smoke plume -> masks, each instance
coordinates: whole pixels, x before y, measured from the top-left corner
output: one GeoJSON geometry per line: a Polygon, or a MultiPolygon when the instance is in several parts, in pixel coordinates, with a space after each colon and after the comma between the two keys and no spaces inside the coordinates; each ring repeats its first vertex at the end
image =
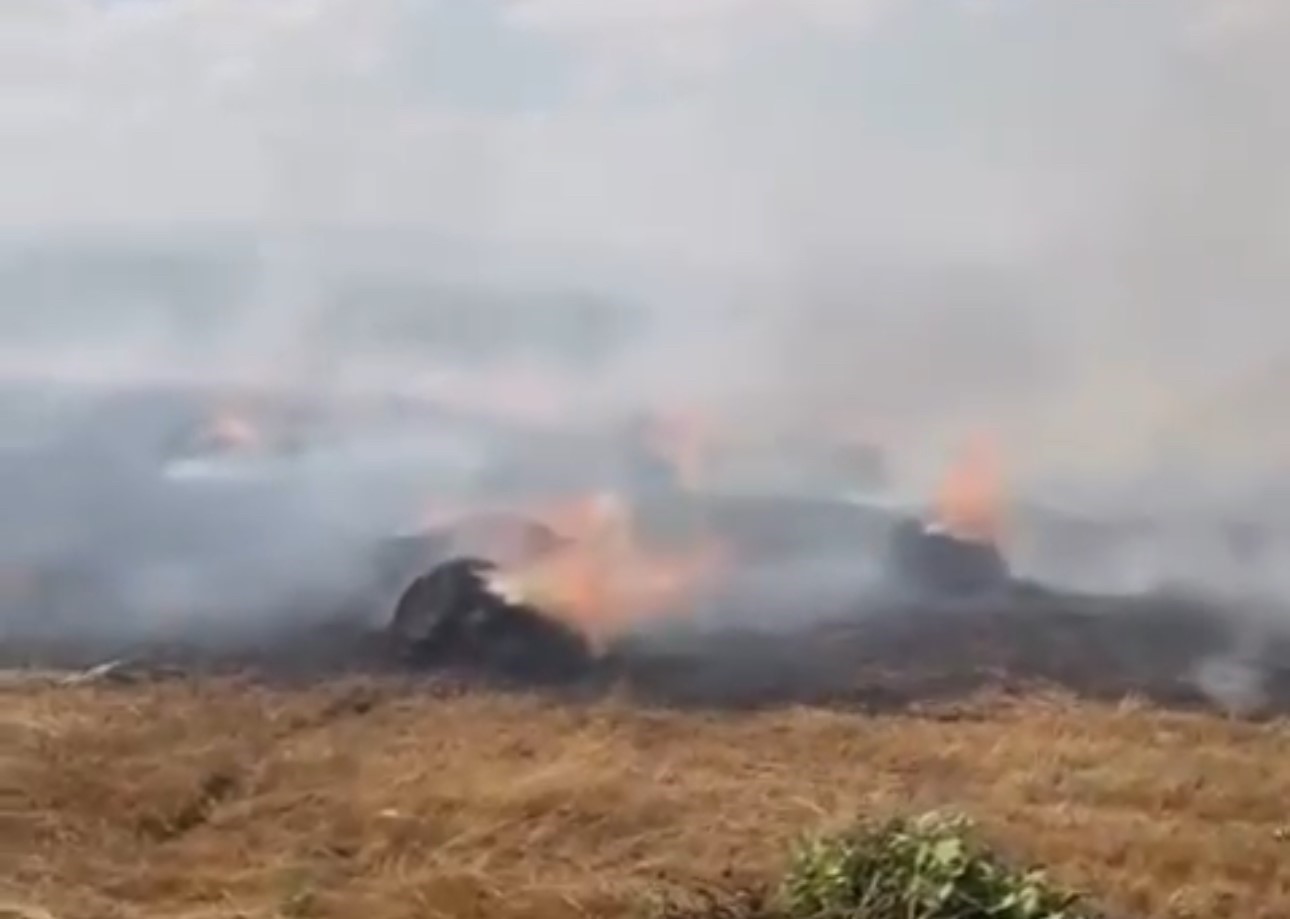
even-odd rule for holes
{"type": "MultiPolygon", "coordinates": [[[[1290,370],[1290,324],[1281,303],[1290,287],[1290,115],[1276,98],[1290,55],[1290,16],[1273,0],[1146,0],[1142,2],[807,0],[9,0],[0,11],[0,221],[0,366],[11,379],[74,379],[105,387],[127,381],[256,381],[338,400],[357,392],[433,395],[533,422],[600,419],[644,407],[699,410],[731,432],[815,429],[881,443],[902,494],[923,494],[967,431],[990,430],[1007,456],[1012,496],[1100,519],[1133,515],[1168,521],[1114,561],[1125,581],[1159,580],[1178,568],[1224,588],[1258,570],[1261,590],[1280,595],[1278,548],[1238,575],[1218,570],[1226,549],[1197,544],[1162,514],[1280,527],[1290,510],[1271,492],[1287,456],[1277,397],[1290,370]]],[[[366,488],[340,489],[318,471],[292,499],[361,531],[375,498],[366,488]]],[[[1022,551],[1035,571],[1078,579],[1063,555],[1032,539],[1022,551]]],[[[1111,583],[1109,564],[1091,562],[1085,582],[1111,583]]],[[[73,414],[46,405],[42,424],[55,427],[73,414]]],[[[483,462],[455,447],[455,470],[483,462]]]]}

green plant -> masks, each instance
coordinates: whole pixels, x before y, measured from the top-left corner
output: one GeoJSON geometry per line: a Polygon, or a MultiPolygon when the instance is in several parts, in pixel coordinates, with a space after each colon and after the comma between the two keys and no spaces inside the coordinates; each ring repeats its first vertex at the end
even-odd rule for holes
{"type": "Polygon", "coordinates": [[[1054,888],[1040,871],[1017,871],[1003,864],[989,851],[972,840],[972,824],[962,816],[933,813],[909,819],[894,819],[878,824],[862,824],[842,834],[808,839],[796,848],[780,893],[784,912],[793,919],[1084,919],[1077,895],[1054,888]]]}

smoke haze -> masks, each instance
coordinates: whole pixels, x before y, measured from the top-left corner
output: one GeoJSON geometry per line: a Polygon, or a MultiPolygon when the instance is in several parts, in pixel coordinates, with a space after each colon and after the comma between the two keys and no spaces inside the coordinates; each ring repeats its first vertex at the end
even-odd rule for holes
{"type": "MultiPolygon", "coordinates": [[[[1264,491],[1288,458],[1278,396],[1290,373],[1290,322],[1281,303],[1290,287],[1290,112],[1276,97],[1290,60],[1290,14],[1272,0],[1145,0],[1141,2],[817,0],[9,0],[0,11],[0,193],[3,362],[9,371],[99,378],[256,378],[322,392],[352,386],[454,395],[536,418],[588,416],[643,405],[704,408],[734,427],[813,426],[875,439],[889,449],[900,488],[921,494],[964,432],[986,428],[1002,440],[1017,493],[1103,515],[1192,501],[1204,510],[1271,519],[1283,512],[1264,491]],[[542,339],[555,362],[524,346],[493,362],[462,357],[489,335],[542,339]],[[473,332],[456,319],[418,320],[418,298],[472,304],[473,332]],[[408,344],[448,330],[459,344],[430,353],[408,344]],[[587,316],[610,316],[589,340],[587,316]],[[587,307],[562,319],[568,299],[587,307]]],[[[1192,555],[1169,549],[1178,568],[1194,568],[1192,555]]]]}

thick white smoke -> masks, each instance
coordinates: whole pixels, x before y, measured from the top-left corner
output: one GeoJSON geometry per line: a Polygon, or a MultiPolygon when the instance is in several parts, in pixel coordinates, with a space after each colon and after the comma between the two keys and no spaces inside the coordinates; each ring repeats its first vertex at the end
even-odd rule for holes
{"type": "Polygon", "coordinates": [[[1208,494],[1206,483],[1278,473],[1287,456],[1275,398],[1290,367],[1290,332],[1281,302],[1287,283],[1289,118],[1276,100],[1290,51],[1290,16],[1273,0],[1146,0],[1142,2],[837,0],[11,0],[0,7],[0,216],[11,253],[0,272],[9,370],[102,375],[255,375],[317,390],[349,383],[464,393],[559,417],[648,403],[670,407],[709,405],[745,427],[803,423],[880,438],[917,492],[965,428],[997,431],[1021,487],[1052,496],[1061,477],[1103,483],[1145,474],[1169,502],[1208,494]],[[570,379],[529,361],[482,373],[417,356],[392,332],[383,342],[318,331],[329,322],[369,322],[380,289],[421,282],[505,292],[541,317],[547,291],[590,291],[647,317],[632,347],[570,379]],[[128,245],[222,263],[204,289],[215,311],[200,327],[110,296],[110,271],[78,284],[50,253],[128,245]],[[1176,487],[1159,470],[1170,458],[1192,474],[1176,487]]]}

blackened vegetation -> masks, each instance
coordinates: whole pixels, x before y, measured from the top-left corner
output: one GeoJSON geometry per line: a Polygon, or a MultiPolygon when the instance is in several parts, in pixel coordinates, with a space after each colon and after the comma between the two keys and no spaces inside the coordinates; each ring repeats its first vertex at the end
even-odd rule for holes
{"type": "Polygon", "coordinates": [[[970,597],[1006,589],[1009,578],[1008,566],[997,547],[992,544],[959,539],[947,533],[928,530],[914,520],[903,521],[894,528],[889,555],[889,568],[904,590],[925,599],[934,601],[946,597],[970,597]]]}
{"type": "Polygon", "coordinates": [[[1181,707],[1217,706],[1245,711],[1290,710],[1290,635],[1240,612],[1182,596],[1106,597],[1058,592],[1011,578],[996,549],[908,524],[894,526],[889,545],[890,584],[841,615],[826,615],[804,604],[799,615],[787,614],[773,627],[739,627],[738,609],[719,619],[721,627],[679,620],[623,638],[597,659],[577,635],[540,609],[507,603],[485,586],[490,567],[474,559],[454,560],[417,579],[400,600],[389,633],[403,663],[420,668],[469,668],[478,673],[544,683],[618,683],[640,698],[666,704],[745,707],[790,703],[839,704],[884,708],[952,698],[983,689],[1022,692],[1048,686],[1107,701],[1137,696],[1181,707]],[[1224,686],[1203,676],[1213,667],[1235,675],[1236,685],[1224,686]]]}
{"type": "Polygon", "coordinates": [[[1233,652],[1236,639],[1222,611],[1198,602],[1164,596],[1124,599],[1062,596],[1019,587],[1005,594],[963,602],[948,600],[892,603],[863,609],[853,618],[788,634],[749,630],[674,636],[666,643],[641,641],[639,649],[619,652],[632,682],[643,695],[668,703],[755,706],[789,703],[842,704],[876,708],[901,708],[927,701],[946,701],[986,689],[1017,693],[1052,687],[1108,702],[1135,696],[1176,707],[1219,707],[1250,711],[1290,711],[1290,641],[1283,635],[1268,638],[1256,659],[1231,662],[1251,682],[1230,696],[1212,690],[1199,678],[1205,666],[1233,652]]]}
{"type": "Polygon", "coordinates": [[[1245,713],[1290,711],[1290,630],[1282,617],[1183,595],[1104,596],[1054,590],[1013,577],[994,546],[959,539],[908,520],[895,522],[888,534],[886,586],[856,600],[843,615],[812,610],[808,595],[797,616],[786,615],[776,628],[703,630],[681,627],[664,636],[639,636],[618,649],[618,659],[642,694],[664,701],[701,705],[710,701],[752,706],[790,702],[902,707],[928,700],[945,700],[986,689],[1025,693],[1048,686],[1107,701],[1137,696],[1176,707],[1216,707],[1245,713]]]}
{"type": "MultiPolygon", "coordinates": [[[[1290,634],[1278,618],[1182,596],[1107,597],[1056,591],[1014,579],[996,549],[938,533],[883,509],[851,507],[837,502],[766,498],[697,501],[690,497],[677,510],[659,499],[636,517],[670,546],[712,533],[752,567],[828,553],[845,565],[881,558],[887,573],[882,586],[841,606],[818,600],[810,583],[792,584],[796,600],[756,626],[736,602],[712,617],[679,618],[624,637],[602,654],[593,654],[584,638],[546,610],[509,602],[487,586],[492,567],[471,550],[462,533],[433,532],[387,540],[373,558],[371,586],[332,619],[281,617],[282,626],[230,640],[106,647],[98,640],[61,630],[51,645],[0,639],[0,662],[91,666],[109,660],[160,662],[182,671],[236,668],[280,678],[329,676],[346,671],[393,673],[433,689],[478,680],[596,692],[615,684],[637,698],[665,704],[728,707],[804,703],[884,708],[951,699],[985,688],[1021,692],[1048,685],[1108,701],[1136,695],[1174,706],[1217,706],[1244,711],[1290,711],[1290,634]]],[[[564,543],[540,526],[488,521],[477,542],[493,546],[503,532],[520,556],[545,553],[564,543]]]]}
{"type": "Polygon", "coordinates": [[[466,558],[448,561],[415,580],[399,600],[389,629],[395,652],[408,665],[470,667],[490,674],[546,682],[567,680],[586,675],[593,662],[588,644],[579,633],[554,618],[527,605],[508,602],[489,589],[486,579],[494,568],[487,561],[466,558]]]}

